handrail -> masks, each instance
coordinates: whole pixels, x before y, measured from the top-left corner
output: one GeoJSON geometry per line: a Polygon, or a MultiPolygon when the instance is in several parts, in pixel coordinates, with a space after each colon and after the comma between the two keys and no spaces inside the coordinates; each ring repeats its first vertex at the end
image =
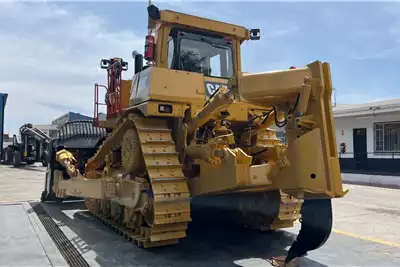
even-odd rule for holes
{"type": "MultiPolygon", "coordinates": [[[[95,101],[94,102],[94,120],[93,122],[96,127],[100,126],[99,125],[99,105],[107,105],[106,103],[100,102],[99,101],[99,88],[103,88],[107,91],[106,92],[108,91],[106,86],[102,85],[100,85],[96,83],[95,85],[94,96],[95,101]]],[[[108,111],[107,112],[108,114],[108,111]]]]}
{"type": "Polygon", "coordinates": [[[120,66],[121,61],[117,61],[107,67],[107,86],[95,84],[94,101],[94,125],[98,127],[99,125],[99,105],[106,105],[107,119],[117,116],[121,111],[122,96],[121,91],[121,85],[122,73],[125,69],[122,65],[120,66]],[[105,103],[100,103],[99,98],[99,88],[103,88],[106,89],[106,96],[105,103]]]}
{"type": "Polygon", "coordinates": [[[122,68],[120,69],[114,67],[118,66],[119,62],[116,62],[107,68],[108,78],[108,88],[111,89],[111,82],[113,82],[113,88],[115,91],[111,93],[107,92],[109,93],[108,97],[109,97],[111,103],[109,104],[110,109],[108,113],[109,115],[113,116],[120,112],[121,106],[121,98],[120,81],[122,74],[122,68]],[[114,77],[111,72],[112,71],[116,72],[118,78],[114,77]]]}

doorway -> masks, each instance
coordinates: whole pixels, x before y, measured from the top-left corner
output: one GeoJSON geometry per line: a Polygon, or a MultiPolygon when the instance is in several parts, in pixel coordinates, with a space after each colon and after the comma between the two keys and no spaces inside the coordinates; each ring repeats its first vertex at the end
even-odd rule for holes
{"type": "Polygon", "coordinates": [[[357,170],[366,170],[367,168],[367,135],[366,128],[356,128],[358,129],[353,129],[353,148],[354,154],[355,166],[357,170]]]}

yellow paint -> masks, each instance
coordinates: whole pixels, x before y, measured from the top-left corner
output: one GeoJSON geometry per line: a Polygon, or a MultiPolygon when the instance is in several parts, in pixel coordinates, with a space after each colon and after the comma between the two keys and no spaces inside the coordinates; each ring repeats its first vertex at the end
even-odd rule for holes
{"type": "MultiPolygon", "coordinates": [[[[317,60],[301,68],[244,75],[241,71],[241,42],[250,39],[250,31],[243,27],[171,11],[160,11],[160,19],[156,21],[149,20],[149,29],[155,30],[156,46],[154,65],[135,74],[131,80],[121,80],[121,103],[124,111],[112,121],[108,120],[101,124],[114,129],[93,157],[88,160],[85,170],[85,177],[94,172],[93,179],[75,179],[55,181],[60,197],[76,194],[97,200],[88,206],[97,213],[98,200],[109,201],[131,208],[129,214],[142,209],[135,204],[150,205],[149,214],[137,214],[130,227],[141,233],[140,242],[145,247],[166,240],[177,240],[186,236],[186,224],[191,221],[189,196],[254,191],[282,190],[279,214],[274,222],[273,228],[292,227],[294,221],[298,218],[302,200],[293,199],[287,200],[283,193],[296,198],[342,197],[348,192],[343,190],[333,122],[331,99],[332,88],[329,64],[317,60]],[[210,31],[231,39],[233,50],[233,76],[229,79],[219,79],[221,83],[228,84],[230,91],[224,85],[210,100],[206,96],[205,82],[218,79],[205,77],[203,73],[188,72],[168,68],[168,40],[172,27],[210,31]],[[146,168],[150,182],[141,181],[153,189],[153,200],[134,194],[138,199],[122,198],[120,192],[132,193],[127,186],[114,179],[120,174],[129,172],[142,173],[146,168]],[[287,146],[282,144],[268,128],[286,116],[287,146]],[[172,105],[171,113],[160,113],[159,104],[172,105]],[[136,227],[136,221],[149,223],[148,233],[136,227]],[[121,145],[121,162],[116,154],[109,152],[121,145]],[[192,160],[200,167],[200,172],[190,171],[192,160]],[[177,231],[170,227],[179,223],[185,223],[184,228],[177,231]],[[190,179],[186,179],[183,170],[189,170],[190,179]],[[130,131],[137,131],[138,138],[130,136],[130,131]],[[161,231],[160,225],[166,225],[168,232],[161,231]],[[197,138],[200,134],[204,136],[204,141],[197,138]],[[236,143],[236,137],[239,141],[237,147],[231,145],[236,143]],[[118,197],[111,199],[109,192],[118,197]],[[292,200],[300,205],[291,205],[292,200]],[[136,166],[130,164],[144,162],[136,166]]],[[[66,168],[71,177],[75,177],[77,173],[69,161],[75,161],[72,155],[60,150],[55,158],[66,168]]]]}
{"type": "Polygon", "coordinates": [[[359,239],[368,241],[385,245],[393,247],[400,247],[400,243],[392,242],[378,239],[370,237],[362,236],[337,229],[335,229],[331,230],[335,233],[336,233],[359,239]]]}
{"type": "Polygon", "coordinates": [[[232,24],[213,20],[200,17],[192,15],[180,13],[168,10],[160,10],[160,20],[157,22],[161,23],[160,28],[166,24],[177,25],[194,29],[206,30],[225,35],[242,41],[250,39],[250,31],[242,26],[232,24]]]}

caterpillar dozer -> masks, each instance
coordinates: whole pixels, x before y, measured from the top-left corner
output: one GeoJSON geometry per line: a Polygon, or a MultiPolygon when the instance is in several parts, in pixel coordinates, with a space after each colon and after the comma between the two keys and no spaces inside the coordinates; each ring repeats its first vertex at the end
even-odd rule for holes
{"type": "Polygon", "coordinates": [[[108,86],[95,85],[95,126],[107,128],[108,135],[97,151],[86,163],[84,171],[76,170],[74,154],[66,149],[58,150],[56,159],[67,171],[54,171],[54,190],[59,198],[74,196],[85,198],[86,209],[143,248],[174,244],[185,237],[188,223],[198,218],[240,223],[254,228],[277,229],[292,227],[298,219],[302,226],[297,238],[280,264],[292,262],[324,244],[330,235],[332,224],[332,212],[331,199],[343,197],[347,192],[343,190],[337,151],[331,104],[332,86],[329,63],[316,61],[299,68],[291,67],[285,70],[256,73],[243,73],[241,67],[241,43],[260,39],[260,30],[240,26],[167,10],[159,10],[155,5],[148,5],[148,33],[145,39],[144,55],[134,51],[134,73],[131,79],[122,80],[122,75],[128,68],[128,63],[121,58],[101,59],[101,67],[108,72],[108,86]],[[276,136],[276,129],[285,127],[287,141],[284,145],[276,136]],[[98,116],[101,103],[107,108],[106,119],[98,116]],[[99,91],[102,87],[106,92],[105,104],[99,102],[99,91]]]}

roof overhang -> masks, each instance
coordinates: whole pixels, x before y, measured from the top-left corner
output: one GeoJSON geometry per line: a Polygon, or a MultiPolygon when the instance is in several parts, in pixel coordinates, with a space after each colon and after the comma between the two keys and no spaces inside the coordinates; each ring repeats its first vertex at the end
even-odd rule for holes
{"type": "Polygon", "coordinates": [[[344,109],[333,111],[333,117],[335,118],[356,117],[361,117],[374,116],[400,112],[400,105],[398,104],[394,104],[392,105],[382,106],[378,106],[364,107],[358,108],[344,109]]]}

